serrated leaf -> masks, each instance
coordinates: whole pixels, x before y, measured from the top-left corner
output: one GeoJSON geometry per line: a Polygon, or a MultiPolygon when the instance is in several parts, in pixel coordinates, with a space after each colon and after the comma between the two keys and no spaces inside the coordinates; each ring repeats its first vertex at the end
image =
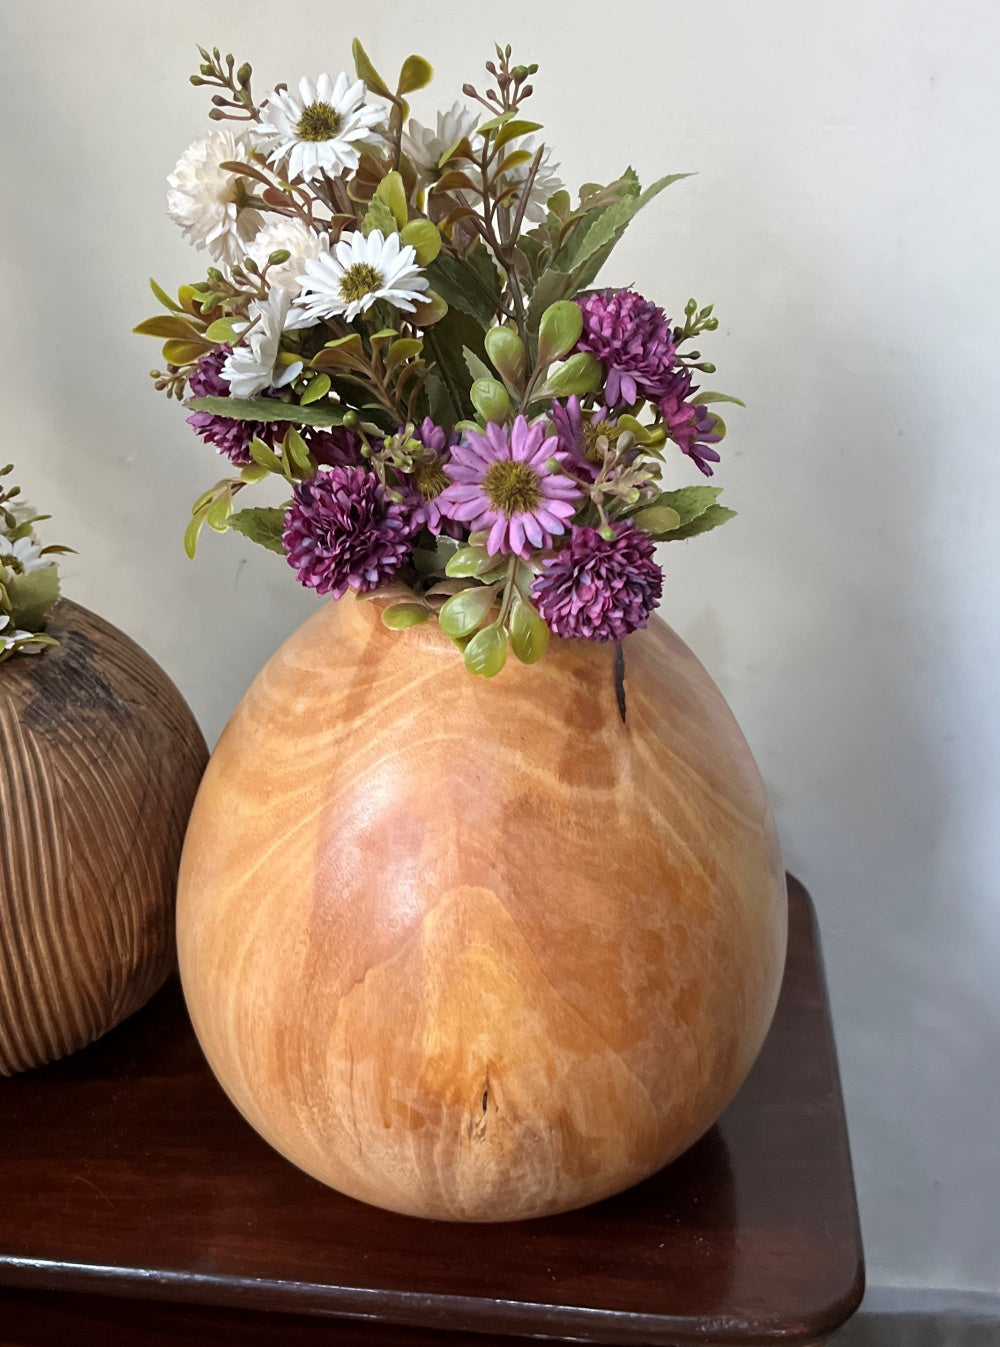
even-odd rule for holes
{"type": "Polygon", "coordinates": [[[722,488],[703,485],[695,485],[662,493],[655,503],[673,509],[679,515],[680,527],[684,527],[712,506],[720,495],[722,488]]]}
{"type": "Polygon", "coordinates": [[[573,277],[568,273],[557,269],[549,268],[542,273],[532,293],[527,318],[528,332],[537,333],[542,314],[554,303],[564,299],[574,291],[573,277]]]}
{"type": "Polygon", "coordinates": [[[385,236],[395,233],[397,229],[397,223],[395,215],[389,205],[376,195],[369,204],[362,225],[363,232],[366,237],[377,229],[385,236]]]}
{"type": "Polygon", "coordinates": [[[401,242],[414,248],[418,265],[425,268],[439,255],[442,245],[440,232],[432,221],[424,219],[414,219],[405,224],[400,233],[401,242]]]}
{"type": "MultiPolygon", "coordinates": [[[[601,254],[604,261],[636,214],[658,194],[674,183],[692,175],[674,174],[665,176],[637,195],[626,195],[598,211],[588,227],[578,226],[566,245],[557,255],[556,262],[562,270],[577,271],[596,255],[601,254]]],[[[579,285],[590,283],[580,280],[579,285]]]]}
{"type": "Polygon", "coordinates": [[[369,89],[392,101],[396,101],[393,95],[371,61],[360,41],[356,37],[352,44],[352,53],[358,78],[363,81],[369,89]]]}
{"type": "Polygon", "coordinates": [[[426,87],[433,78],[433,69],[430,64],[425,58],[415,54],[407,57],[401,69],[397,89],[398,95],[405,95],[426,87]]]}
{"type": "Polygon", "coordinates": [[[459,639],[470,635],[480,626],[496,602],[496,589],[489,586],[477,586],[462,591],[448,600],[441,609],[439,616],[440,626],[451,639],[459,639]]]}
{"type": "Polygon", "coordinates": [[[232,514],[229,519],[229,526],[254,542],[279,555],[285,556],[285,550],[281,541],[285,520],[285,511],[275,508],[256,507],[241,510],[232,514]]]}
{"type": "Polygon", "coordinates": [[[265,422],[285,422],[322,428],[341,425],[348,409],[325,406],[302,406],[273,399],[206,397],[188,399],[185,404],[189,408],[235,419],[265,422]]]}
{"type": "Polygon", "coordinates": [[[381,618],[382,624],[391,630],[404,630],[426,622],[432,615],[429,609],[419,603],[397,603],[382,610],[381,618]]]}
{"type": "Polygon", "coordinates": [[[471,674],[488,678],[495,676],[502,670],[506,661],[508,645],[507,633],[497,621],[475,634],[465,647],[464,658],[466,668],[471,674]]]}
{"type": "Polygon", "coordinates": [[[54,563],[22,573],[15,573],[6,583],[5,587],[15,627],[20,627],[33,633],[39,631],[44,627],[47,615],[59,597],[60,590],[58,569],[54,563]]]}
{"type": "Polygon", "coordinates": [[[544,620],[532,605],[518,596],[514,600],[510,624],[510,636],[511,648],[520,662],[531,665],[541,659],[548,649],[550,631],[544,620]]]}
{"type": "Polygon", "coordinates": [[[722,505],[713,504],[686,525],[667,534],[663,541],[685,540],[697,536],[723,524],[735,516],[737,512],[722,505]]]}
{"type": "Polygon", "coordinates": [[[483,293],[483,289],[476,279],[468,274],[469,262],[462,263],[448,253],[442,252],[426,269],[425,273],[433,290],[443,298],[449,305],[472,317],[484,328],[490,326],[494,319],[496,305],[489,295],[483,293]]]}
{"type": "Polygon", "coordinates": [[[462,353],[472,381],[479,379],[493,379],[493,373],[485,362],[474,352],[466,347],[462,353]]]}

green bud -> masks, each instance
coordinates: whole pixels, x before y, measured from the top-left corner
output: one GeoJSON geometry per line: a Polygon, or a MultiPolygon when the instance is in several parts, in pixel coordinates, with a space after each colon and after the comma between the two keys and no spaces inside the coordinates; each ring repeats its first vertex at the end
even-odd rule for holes
{"type": "Polygon", "coordinates": [[[610,525],[607,524],[600,527],[598,531],[601,537],[606,541],[612,542],[616,540],[617,536],[616,530],[610,525]]]}
{"type": "Polygon", "coordinates": [[[207,275],[209,279],[216,283],[223,280],[223,274],[220,269],[213,267],[209,267],[207,271],[207,275]]]}
{"type": "Polygon", "coordinates": [[[717,368],[713,362],[703,362],[695,367],[702,372],[710,374],[716,372],[717,368]]]}
{"type": "Polygon", "coordinates": [[[223,119],[225,115],[222,110],[216,107],[214,107],[209,110],[208,115],[209,119],[216,121],[223,119]]]}
{"type": "Polygon", "coordinates": [[[344,415],[342,424],[345,429],[355,429],[359,423],[359,418],[357,413],[352,410],[348,410],[344,415]]]}
{"type": "Polygon", "coordinates": [[[514,77],[522,80],[528,77],[529,73],[529,68],[524,65],[518,65],[513,68],[511,72],[514,77]]]}
{"type": "Polygon", "coordinates": [[[279,265],[287,262],[290,258],[291,254],[288,249],[277,249],[270,254],[268,260],[268,265],[279,265]]]}
{"type": "Polygon", "coordinates": [[[200,86],[206,82],[200,75],[192,75],[188,78],[190,83],[195,86],[200,86]]]}
{"type": "Polygon", "coordinates": [[[556,457],[551,457],[546,460],[545,466],[550,473],[561,473],[563,470],[563,466],[556,457]]]}
{"type": "Polygon", "coordinates": [[[244,63],[239,69],[236,74],[238,84],[242,87],[246,87],[250,81],[252,73],[252,66],[248,63],[244,63]]]}
{"type": "Polygon", "coordinates": [[[200,66],[200,74],[207,76],[212,76],[214,73],[213,66],[209,63],[206,62],[200,66]]]}
{"type": "Polygon", "coordinates": [[[705,321],[704,326],[706,330],[713,331],[717,330],[720,321],[715,317],[711,317],[705,321]]]}
{"type": "Polygon", "coordinates": [[[688,316],[692,316],[695,312],[697,308],[696,299],[690,298],[685,307],[685,314],[688,316]]]}
{"type": "Polygon", "coordinates": [[[258,265],[254,259],[248,256],[245,260],[244,264],[246,271],[254,275],[259,275],[259,269],[258,265]]]}

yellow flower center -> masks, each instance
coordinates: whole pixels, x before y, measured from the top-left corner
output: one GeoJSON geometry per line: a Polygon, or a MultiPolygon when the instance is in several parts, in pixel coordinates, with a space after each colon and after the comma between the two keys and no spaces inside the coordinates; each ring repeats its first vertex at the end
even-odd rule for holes
{"type": "Polygon", "coordinates": [[[378,270],[369,264],[358,262],[348,267],[340,281],[341,298],[348,303],[358,301],[382,288],[384,284],[384,278],[378,270]]]}
{"type": "Polygon", "coordinates": [[[493,509],[500,511],[509,519],[516,514],[530,511],[537,507],[541,500],[540,480],[538,474],[524,463],[511,460],[501,460],[492,464],[484,476],[483,487],[493,509]]]}
{"type": "Polygon", "coordinates": [[[428,500],[433,500],[450,484],[450,480],[444,471],[439,458],[433,462],[423,463],[418,465],[413,475],[414,484],[421,495],[428,500]]]}
{"type": "Polygon", "coordinates": [[[336,137],[340,131],[343,123],[341,115],[328,103],[317,102],[305,107],[295,128],[296,137],[301,141],[316,142],[326,141],[336,137]]]}
{"type": "Polygon", "coordinates": [[[612,448],[621,433],[620,428],[605,421],[595,422],[591,420],[585,420],[582,427],[583,433],[582,452],[585,459],[592,464],[599,465],[604,461],[606,445],[599,443],[602,439],[612,448]]]}

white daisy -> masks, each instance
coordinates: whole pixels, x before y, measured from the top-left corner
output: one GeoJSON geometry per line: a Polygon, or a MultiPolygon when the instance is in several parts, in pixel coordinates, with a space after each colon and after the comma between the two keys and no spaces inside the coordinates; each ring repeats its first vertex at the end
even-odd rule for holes
{"type": "Polygon", "coordinates": [[[0,566],[16,574],[25,574],[52,564],[51,559],[41,555],[42,542],[33,534],[13,541],[0,533],[0,566]]]}
{"type": "Polygon", "coordinates": [[[421,183],[425,185],[437,180],[442,172],[440,161],[443,155],[452,149],[464,137],[473,138],[479,115],[456,100],[450,111],[438,112],[436,130],[425,126],[412,118],[402,138],[403,149],[416,170],[421,183]]]}
{"type": "Polygon", "coordinates": [[[197,249],[206,248],[214,259],[230,263],[238,261],[262,224],[261,212],[242,204],[252,187],[248,180],[219,167],[225,161],[248,162],[254,144],[246,134],[237,135],[230,128],[221,127],[189,146],[168,178],[167,209],[171,219],[181,227],[184,234],[197,249]]]}
{"type": "Polygon", "coordinates": [[[304,78],[299,82],[299,97],[286,90],[276,90],[268,96],[257,131],[260,135],[276,142],[270,147],[268,157],[272,161],[288,158],[287,172],[289,179],[318,177],[326,170],[332,177],[359,166],[358,144],[376,139],[378,130],[385,122],[385,112],[380,106],[365,103],[367,92],[365,84],[359,80],[350,85],[346,74],[340,73],[335,83],[325,73],[314,83],[304,78]]]}
{"type": "MultiPolygon", "coordinates": [[[[550,149],[545,146],[529,197],[524,218],[533,223],[541,223],[546,217],[548,200],[565,185],[557,175],[558,164],[552,162],[550,149]]],[[[514,168],[504,175],[506,183],[523,187],[530,171],[532,159],[514,168]]],[[[517,142],[517,148],[528,151],[534,157],[537,148],[534,136],[529,136],[517,142]]],[[[512,211],[516,210],[520,199],[518,194],[511,204],[512,211]]]]}
{"type": "Polygon", "coordinates": [[[329,250],[329,234],[309,228],[302,220],[277,216],[266,222],[246,249],[246,256],[251,257],[262,270],[270,255],[278,250],[287,250],[290,255],[287,262],[271,267],[266,275],[270,287],[289,292],[294,298],[301,289],[299,279],[306,262],[329,250]]]}
{"type": "Polygon", "coordinates": [[[280,337],[286,328],[292,296],[286,290],[272,289],[265,302],[253,301],[248,307],[248,322],[244,326],[246,340],[237,345],[224,363],[221,374],[229,382],[231,395],[238,397],[253,397],[269,388],[283,388],[302,371],[303,363],[297,360],[290,364],[278,364],[280,337]]]}
{"type": "Polygon", "coordinates": [[[306,262],[304,275],[299,278],[306,292],[295,303],[315,319],[341,315],[349,322],[382,298],[403,312],[413,312],[417,303],[422,302],[430,285],[416,264],[416,250],[410,245],[401,245],[399,234],[391,233],[386,237],[375,228],[366,238],[359,229],[337,243],[332,251],[306,262]]]}

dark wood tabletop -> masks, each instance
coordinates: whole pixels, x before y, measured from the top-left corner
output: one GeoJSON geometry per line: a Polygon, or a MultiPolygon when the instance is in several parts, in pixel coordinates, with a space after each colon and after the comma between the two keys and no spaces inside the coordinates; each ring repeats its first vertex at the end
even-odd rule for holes
{"type": "Polygon", "coordinates": [[[804,888],[789,880],[790,942],[782,995],[770,1036],[748,1082],[717,1125],[686,1155],[637,1188],[582,1211],[520,1224],[476,1226],[426,1222],[367,1207],[329,1190],[285,1162],[254,1133],[225,1098],[201,1057],[174,980],[141,1012],[97,1044],[60,1063],[0,1081],[0,1344],[4,1347],[158,1347],[162,1344],[362,1344],[499,1343],[532,1337],[614,1344],[791,1344],[821,1341],[851,1316],[863,1293],[863,1260],[842,1100],[813,910],[804,888]]]}

